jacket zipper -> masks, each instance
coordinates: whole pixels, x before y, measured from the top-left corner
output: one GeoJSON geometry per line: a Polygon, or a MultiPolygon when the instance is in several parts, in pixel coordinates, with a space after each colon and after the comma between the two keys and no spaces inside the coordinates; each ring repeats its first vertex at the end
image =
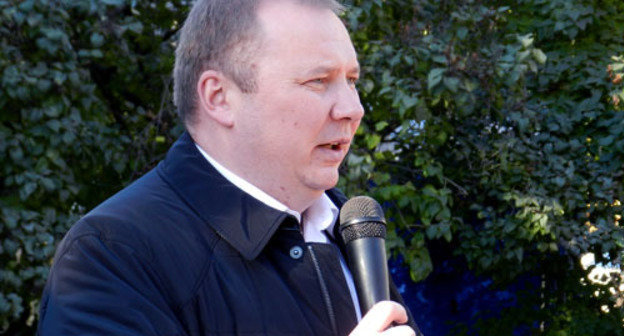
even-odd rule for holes
{"type": "Polygon", "coordinates": [[[333,331],[337,336],[337,327],[335,318],[335,314],[333,308],[328,290],[319,264],[314,251],[311,245],[307,245],[314,265],[315,271],[316,271],[323,296],[324,301],[327,309],[330,322],[333,331]]]}

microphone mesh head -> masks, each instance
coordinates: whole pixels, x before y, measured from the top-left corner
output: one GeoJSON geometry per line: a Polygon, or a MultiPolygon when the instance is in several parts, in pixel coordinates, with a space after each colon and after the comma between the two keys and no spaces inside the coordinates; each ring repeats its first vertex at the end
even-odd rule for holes
{"type": "Polygon", "coordinates": [[[347,223],[357,218],[366,217],[380,217],[383,221],[384,215],[383,210],[377,201],[370,197],[366,196],[356,196],[345,203],[341,209],[340,214],[340,223],[347,223]]]}
{"type": "Polygon", "coordinates": [[[386,233],[386,228],[383,210],[377,201],[367,196],[357,196],[346,202],[342,208],[340,214],[340,226],[339,230],[343,240],[347,243],[355,239],[370,237],[376,237],[385,239],[386,233]]]}

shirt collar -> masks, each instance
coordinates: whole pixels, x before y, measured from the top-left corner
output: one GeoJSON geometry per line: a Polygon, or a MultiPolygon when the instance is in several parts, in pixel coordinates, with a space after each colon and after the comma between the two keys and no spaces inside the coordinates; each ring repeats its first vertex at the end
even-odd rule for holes
{"type": "MultiPolygon", "coordinates": [[[[160,162],[156,171],[176,193],[200,218],[244,257],[248,260],[255,259],[264,248],[279,227],[289,218],[296,219],[293,215],[270,206],[245,192],[227,179],[203,156],[195,145],[190,135],[186,131],[169,150],[164,160],[160,162]]],[[[335,239],[342,248],[342,240],[337,233],[336,218],[338,214],[335,210],[331,210],[331,204],[338,209],[346,202],[346,197],[336,189],[330,189],[317,201],[328,205],[334,219],[329,225],[325,222],[319,226],[319,231],[326,230],[335,239]]],[[[312,206],[309,211],[317,211],[312,206]]],[[[327,213],[325,209],[319,211],[327,213]]]]}
{"type": "MultiPolygon", "coordinates": [[[[339,211],[336,206],[327,195],[323,193],[321,197],[311,204],[311,205],[303,214],[303,237],[306,242],[319,242],[324,243],[329,242],[323,231],[332,233],[339,211]]],[[[291,209],[279,201],[257,187],[236,174],[222,165],[195,143],[197,149],[215,169],[234,185],[263,203],[277,210],[285,212],[292,215],[301,223],[302,215],[297,211],[291,209]]]]}
{"type": "Polygon", "coordinates": [[[292,215],[301,223],[301,214],[298,212],[289,208],[279,201],[252,184],[242,178],[219,163],[207,153],[198,145],[195,143],[196,147],[209,163],[230,182],[245,192],[267,205],[277,210],[286,212],[292,215]]]}
{"type": "Polygon", "coordinates": [[[324,231],[332,235],[335,223],[338,216],[339,210],[329,197],[324,193],[321,197],[310,206],[303,214],[304,221],[303,230],[303,234],[305,242],[314,242],[327,243],[328,241],[327,236],[323,233],[324,231]]]}
{"type": "Polygon", "coordinates": [[[247,260],[255,259],[261,252],[282,223],[289,217],[294,219],[291,215],[268,206],[243,191],[234,185],[219,173],[199,152],[189,134],[186,131],[170,149],[165,158],[159,165],[157,169],[158,174],[197,215],[221,237],[240,253],[247,260]]]}

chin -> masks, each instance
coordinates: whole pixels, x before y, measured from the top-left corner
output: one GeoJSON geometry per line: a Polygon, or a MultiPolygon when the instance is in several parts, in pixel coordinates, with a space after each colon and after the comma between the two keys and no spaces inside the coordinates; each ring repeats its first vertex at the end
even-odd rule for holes
{"type": "Polygon", "coordinates": [[[339,174],[337,169],[333,169],[332,171],[327,171],[317,172],[317,173],[307,177],[305,180],[305,183],[308,188],[315,190],[324,191],[335,187],[337,183],[339,178],[339,174]]]}

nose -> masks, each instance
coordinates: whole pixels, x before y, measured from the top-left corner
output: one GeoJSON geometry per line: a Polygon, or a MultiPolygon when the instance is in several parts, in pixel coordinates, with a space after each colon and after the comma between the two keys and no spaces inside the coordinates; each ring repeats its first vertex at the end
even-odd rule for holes
{"type": "Polygon", "coordinates": [[[331,111],[331,117],[335,120],[341,120],[360,121],[365,113],[357,91],[354,86],[345,81],[345,83],[341,83],[336,89],[335,102],[331,111]]]}

